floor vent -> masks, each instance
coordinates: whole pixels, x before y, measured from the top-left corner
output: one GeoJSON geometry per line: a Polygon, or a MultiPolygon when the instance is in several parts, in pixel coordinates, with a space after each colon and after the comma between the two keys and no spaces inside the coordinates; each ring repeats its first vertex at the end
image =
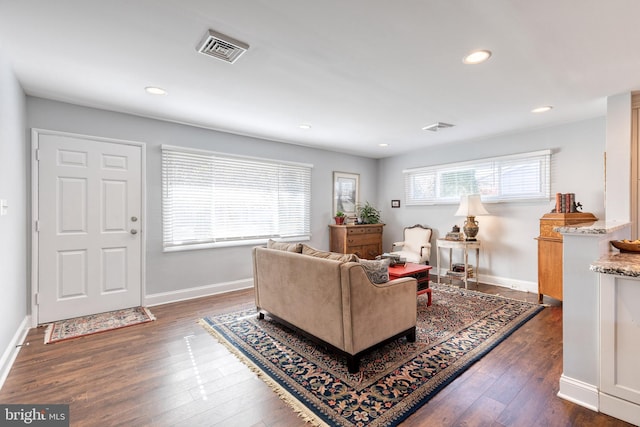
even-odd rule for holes
{"type": "Polygon", "coordinates": [[[212,30],[209,30],[197,48],[198,52],[229,63],[234,63],[249,47],[249,45],[212,30]]]}
{"type": "Polygon", "coordinates": [[[447,123],[441,122],[437,122],[435,123],[424,127],[421,129],[428,131],[436,132],[440,130],[441,129],[449,128],[455,126],[455,125],[447,123]]]}

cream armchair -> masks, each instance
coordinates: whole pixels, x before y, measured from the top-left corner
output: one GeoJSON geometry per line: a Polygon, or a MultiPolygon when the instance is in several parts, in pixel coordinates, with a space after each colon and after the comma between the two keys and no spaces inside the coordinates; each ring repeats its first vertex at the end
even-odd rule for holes
{"type": "Polygon", "coordinates": [[[431,229],[418,224],[413,226],[404,228],[404,241],[398,242],[394,242],[392,245],[392,250],[391,254],[404,258],[408,262],[423,264],[429,264],[431,248],[431,241],[432,229],[431,229]],[[396,248],[401,248],[400,250],[396,250],[396,248]]]}

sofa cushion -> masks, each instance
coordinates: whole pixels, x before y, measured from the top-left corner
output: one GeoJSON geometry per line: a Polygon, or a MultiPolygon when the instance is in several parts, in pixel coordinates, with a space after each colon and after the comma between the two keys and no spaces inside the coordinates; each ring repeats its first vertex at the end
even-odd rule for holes
{"type": "Polygon", "coordinates": [[[344,262],[358,262],[358,257],[354,254],[344,254],[332,252],[318,250],[309,246],[305,244],[302,244],[302,254],[308,255],[316,257],[330,259],[339,261],[344,262]]]}
{"type": "Polygon", "coordinates": [[[378,260],[373,260],[359,259],[359,261],[363,267],[370,281],[375,284],[380,284],[385,283],[389,281],[389,275],[388,270],[391,260],[388,258],[384,259],[378,260]]]}
{"type": "Polygon", "coordinates": [[[303,244],[299,243],[279,242],[269,239],[267,243],[267,248],[272,249],[281,250],[285,251],[290,252],[302,253],[302,245],[303,244]]]}

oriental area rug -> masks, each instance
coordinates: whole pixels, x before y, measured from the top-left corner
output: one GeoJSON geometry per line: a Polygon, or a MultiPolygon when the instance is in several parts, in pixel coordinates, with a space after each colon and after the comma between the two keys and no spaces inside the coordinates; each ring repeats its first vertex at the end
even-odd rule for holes
{"type": "Polygon", "coordinates": [[[361,359],[360,372],[353,374],[348,373],[345,358],[334,353],[266,317],[262,321],[257,318],[256,310],[252,309],[204,318],[199,321],[215,337],[246,364],[304,419],[315,425],[344,426],[395,426],[427,402],[448,384],[522,325],[544,308],[539,305],[444,285],[432,284],[433,304],[427,307],[426,294],[418,297],[417,341],[411,344],[402,338],[366,353],[361,359]]]}
{"type": "Polygon", "coordinates": [[[48,324],[45,332],[44,343],[47,344],[66,340],[131,326],[156,320],[155,318],[147,308],[143,307],[135,307],[118,310],[58,321],[48,324]]]}

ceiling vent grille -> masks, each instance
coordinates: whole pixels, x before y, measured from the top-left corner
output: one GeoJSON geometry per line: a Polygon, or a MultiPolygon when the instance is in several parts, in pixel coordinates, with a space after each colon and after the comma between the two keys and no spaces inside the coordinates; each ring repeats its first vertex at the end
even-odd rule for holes
{"type": "Polygon", "coordinates": [[[249,45],[212,30],[209,30],[197,48],[198,52],[229,63],[234,63],[249,47],[249,45]]]}
{"type": "Polygon", "coordinates": [[[456,126],[455,125],[447,123],[441,122],[437,122],[435,123],[424,127],[421,129],[428,131],[436,132],[440,130],[440,129],[444,129],[452,127],[456,126]]]}

